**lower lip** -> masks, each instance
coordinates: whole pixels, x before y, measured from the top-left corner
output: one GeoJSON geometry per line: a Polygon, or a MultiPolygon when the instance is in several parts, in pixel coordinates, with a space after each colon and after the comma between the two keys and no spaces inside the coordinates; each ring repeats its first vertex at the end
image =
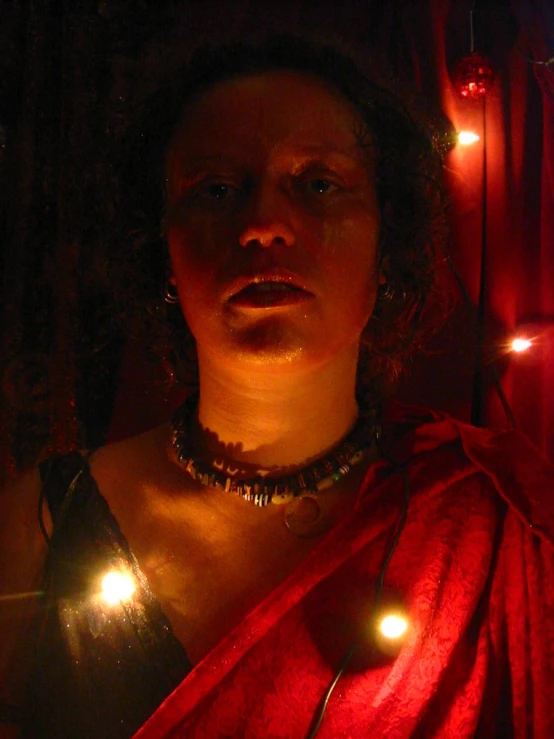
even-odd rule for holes
{"type": "Polygon", "coordinates": [[[267,291],[240,293],[232,297],[229,302],[232,306],[247,309],[267,309],[294,306],[307,302],[314,298],[313,294],[301,290],[295,291],[273,290],[267,291]]]}

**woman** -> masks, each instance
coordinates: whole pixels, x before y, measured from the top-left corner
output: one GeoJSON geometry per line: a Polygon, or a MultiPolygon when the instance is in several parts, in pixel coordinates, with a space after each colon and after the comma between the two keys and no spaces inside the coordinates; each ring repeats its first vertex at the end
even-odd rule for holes
{"type": "Polygon", "coordinates": [[[88,737],[228,737],[383,736],[397,737],[550,736],[554,725],[548,694],[551,676],[552,539],[543,501],[551,473],[518,436],[479,431],[431,413],[401,410],[383,402],[397,358],[415,339],[424,301],[432,288],[435,256],[441,245],[443,208],[437,178],[440,164],[427,139],[397,101],[370,82],[339,52],[280,38],[259,46],[235,47],[197,58],[176,97],[182,110],[166,150],[165,232],[170,262],[166,296],[177,336],[193,335],[200,389],[178,410],[172,424],[90,453],[51,461],[22,482],[1,516],[5,531],[4,581],[10,594],[43,590],[42,606],[27,598],[3,648],[3,668],[10,675],[12,703],[26,691],[23,736],[88,737]],[[403,616],[409,628],[398,642],[376,632],[377,614],[403,616]],[[335,676],[340,679],[323,713],[322,701],[335,676]],[[125,589],[102,594],[102,586],[114,581],[125,589]]]}

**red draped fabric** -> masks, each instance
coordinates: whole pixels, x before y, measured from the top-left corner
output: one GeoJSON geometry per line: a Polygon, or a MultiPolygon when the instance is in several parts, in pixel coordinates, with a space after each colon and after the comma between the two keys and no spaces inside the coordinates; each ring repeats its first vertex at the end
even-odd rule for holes
{"type": "Polygon", "coordinates": [[[410,625],[404,645],[394,659],[372,650],[371,609],[376,580],[396,527],[404,489],[402,474],[392,472],[386,461],[371,467],[352,513],[333,530],[286,581],[271,594],[202,660],[137,733],[134,739],[179,739],[183,737],[232,737],[284,739],[308,736],[309,725],[344,653],[353,641],[361,646],[331,698],[318,737],[400,737],[549,739],[554,733],[554,709],[550,695],[554,671],[554,515],[546,503],[554,481],[553,469],[516,432],[492,433],[436,417],[403,438],[390,455],[406,464],[410,485],[410,501],[406,523],[387,570],[383,606],[403,604],[410,625]]]}

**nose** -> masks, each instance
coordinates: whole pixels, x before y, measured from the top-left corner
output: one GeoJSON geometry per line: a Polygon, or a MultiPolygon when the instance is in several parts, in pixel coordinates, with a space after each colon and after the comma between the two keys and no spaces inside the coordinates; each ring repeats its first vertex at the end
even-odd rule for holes
{"type": "Polygon", "coordinates": [[[286,193],[280,192],[276,188],[264,187],[256,193],[252,193],[252,199],[246,215],[247,220],[239,238],[240,245],[245,248],[251,246],[266,248],[281,246],[292,246],[295,242],[294,231],[289,223],[290,207],[286,193]]]}

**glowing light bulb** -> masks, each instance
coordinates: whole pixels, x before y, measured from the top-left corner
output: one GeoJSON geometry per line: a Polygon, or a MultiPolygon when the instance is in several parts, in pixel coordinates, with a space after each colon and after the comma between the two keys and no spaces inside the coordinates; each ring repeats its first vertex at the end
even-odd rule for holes
{"type": "Polygon", "coordinates": [[[380,624],[380,630],[382,635],[388,639],[397,639],[405,634],[408,627],[408,623],[406,619],[401,616],[392,614],[384,617],[380,624]]]}
{"type": "Polygon", "coordinates": [[[112,605],[129,600],[133,594],[136,587],[134,579],[131,575],[120,571],[111,571],[105,575],[102,581],[102,597],[107,604],[112,605]]]}
{"type": "Polygon", "coordinates": [[[462,145],[470,145],[480,140],[480,136],[471,131],[462,130],[457,134],[458,142],[462,145]]]}
{"type": "Polygon", "coordinates": [[[527,350],[532,346],[532,342],[527,339],[517,338],[512,341],[511,346],[512,350],[519,353],[527,350]]]}

